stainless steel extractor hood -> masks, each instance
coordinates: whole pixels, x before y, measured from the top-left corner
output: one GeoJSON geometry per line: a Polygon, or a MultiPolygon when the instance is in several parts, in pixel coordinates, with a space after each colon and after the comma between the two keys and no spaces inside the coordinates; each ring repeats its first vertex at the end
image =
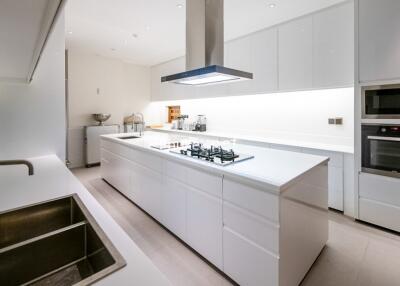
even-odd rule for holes
{"type": "Polygon", "coordinates": [[[186,71],[179,73],[162,77],[160,82],[170,82],[178,84],[191,85],[202,85],[222,83],[252,79],[254,74],[247,72],[224,67],[224,0],[186,0],[186,71]]]}

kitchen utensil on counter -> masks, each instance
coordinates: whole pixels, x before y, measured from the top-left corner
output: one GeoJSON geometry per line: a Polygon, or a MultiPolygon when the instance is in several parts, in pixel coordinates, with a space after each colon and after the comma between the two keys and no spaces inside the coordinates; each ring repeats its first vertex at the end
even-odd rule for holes
{"type": "Polygon", "coordinates": [[[98,122],[99,127],[100,126],[103,126],[105,121],[107,121],[111,116],[111,114],[101,113],[95,113],[97,114],[92,114],[93,119],[98,122]]]}

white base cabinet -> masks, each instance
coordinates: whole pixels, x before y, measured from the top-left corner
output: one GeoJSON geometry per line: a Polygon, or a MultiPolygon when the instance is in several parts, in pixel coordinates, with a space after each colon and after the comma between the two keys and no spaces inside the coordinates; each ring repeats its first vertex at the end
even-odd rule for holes
{"type": "Polygon", "coordinates": [[[266,285],[279,285],[279,258],[274,257],[256,244],[251,241],[227,228],[224,227],[223,231],[224,259],[224,272],[241,285],[255,286],[266,285]]]}
{"type": "Polygon", "coordinates": [[[191,188],[187,191],[187,214],[186,218],[187,234],[187,243],[197,251],[204,257],[220,269],[223,269],[222,252],[222,198],[214,197],[204,192],[191,188]]]}
{"type": "Polygon", "coordinates": [[[164,178],[164,187],[161,193],[161,202],[162,216],[161,221],[168,229],[174,233],[183,240],[186,241],[186,201],[187,187],[183,184],[177,180],[168,178],[164,178]]]}
{"type": "Polygon", "coordinates": [[[267,286],[290,286],[299,284],[324,246],[328,236],[327,204],[328,192],[328,169],[326,165],[314,168],[281,194],[265,189],[259,185],[255,186],[251,181],[243,181],[198,169],[145,152],[136,150],[102,138],[102,157],[101,174],[103,178],[156,219],[205,258],[241,285],[267,286]],[[293,231],[301,226],[307,226],[306,231],[293,231]]]}
{"type": "Polygon", "coordinates": [[[400,232],[400,179],[364,173],[360,173],[359,176],[359,219],[374,224],[400,232]]]}

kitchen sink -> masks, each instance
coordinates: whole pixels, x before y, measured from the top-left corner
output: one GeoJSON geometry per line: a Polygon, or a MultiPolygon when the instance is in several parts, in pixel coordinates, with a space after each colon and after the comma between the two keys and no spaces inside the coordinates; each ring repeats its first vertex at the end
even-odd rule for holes
{"type": "Polygon", "coordinates": [[[37,286],[44,285],[88,285],[123,267],[127,264],[80,200],[76,194],[66,197],[0,213],[0,285],[33,285],[37,286]]]}
{"type": "Polygon", "coordinates": [[[126,140],[129,139],[133,139],[142,138],[138,136],[121,136],[123,137],[118,137],[118,139],[126,140]]]}

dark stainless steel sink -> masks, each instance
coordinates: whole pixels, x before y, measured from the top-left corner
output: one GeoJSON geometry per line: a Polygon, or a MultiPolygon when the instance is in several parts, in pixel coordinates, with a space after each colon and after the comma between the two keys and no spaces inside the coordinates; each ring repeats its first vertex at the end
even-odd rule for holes
{"type": "Polygon", "coordinates": [[[133,139],[142,138],[138,136],[121,136],[123,137],[118,137],[118,139],[126,140],[129,139],[133,139]]]}
{"type": "Polygon", "coordinates": [[[125,261],[76,195],[66,197],[1,213],[0,214],[0,285],[88,285],[100,279],[126,265],[125,261]]]}

